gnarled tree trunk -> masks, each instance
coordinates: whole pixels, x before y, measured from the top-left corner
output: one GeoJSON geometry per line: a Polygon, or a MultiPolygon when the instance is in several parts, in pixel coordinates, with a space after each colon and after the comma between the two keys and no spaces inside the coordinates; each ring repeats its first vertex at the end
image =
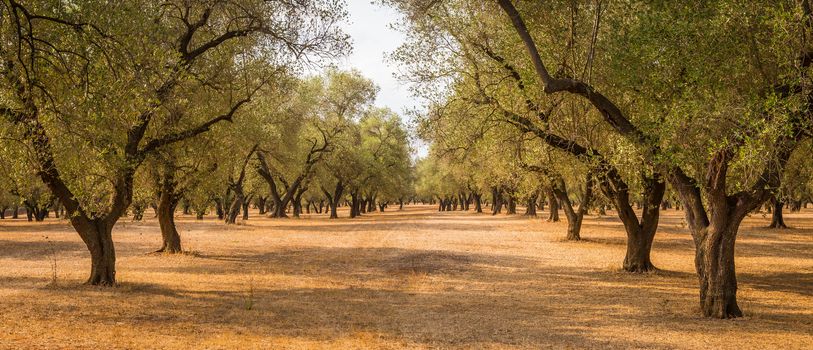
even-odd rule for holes
{"type": "Polygon", "coordinates": [[[780,200],[775,196],[771,198],[772,209],[773,207],[772,214],[772,220],[768,228],[788,228],[784,221],[783,212],[784,202],[780,200]]]}
{"type": "Polygon", "coordinates": [[[536,217],[537,215],[536,205],[537,197],[538,197],[537,193],[535,193],[529,197],[527,201],[526,210],[524,215],[532,217],[536,217]]]}
{"type": "Polygon", "coordinates": [[[243,204],[244,198],[242,193],[236,193],[233,199],[225,216],[224,220],[226,224],[235,224],[236,220],[240,213],[241,208],[243,204]]]}
{"type": "Polygon", "coordinates": [[[245,198],[243,187],[246,175],[246,170],[249,160],[256,151],[259,146],[255,144],[251,149],[245,158],[241,168],[240,167],[240,172],[236,180],[230,177],[229,182],[229,187],[234,196],[225,217],[225,224],[235,224],[238,216],[246,199],[245,198]]]}
{"type": "Polygon", "coordinates": [[[547,220],[549,222],[559,222],[559,207],[560,207],[555,194],[553,190],[549,188],[546,192],[548,201],[549,212],[549,216],[547,220]]]}
{"type": "Polygon", "coordinates": [[[253,196],[249,196],[249,198],[245,199],[242,204],[242,220],[246,222],[249,218],[249,207],[253,196]]]}
{"type": "Polygon", "coordinates": [[[157,214],[163,242],[161,248],[156,252],[173,253],[179,253],[182,251],[181,240],[174,221],[174,216],[178,202],[179,197],[175,190],[175,183],[173,174],[169,171],[164,174],[160,184],[160,191],[157,209],[157,214]]]}
{"type": "Polygon", "coordinates": [[[106,220],[96,219],[78,225],[74,225],[91,253],[91,273],[86,283],[92,285],[111,286],[116,284],[116,275],[115,264],[116,258],[114,246],[112,238],[112,225],[106,223],[106,220]]]}
{"type": "Polygon", "coordinates": [[[367,207],[366,212],[371,213],[376,211],[376,195],[372,195],[368,197],[367,202],[367,207]]]}
{"type": "Polygon", "coordinates": [[[513,193],[509,193],[506,207],[507,209],[507,214],[512,215],[516,214],[516,199],[513,193]]]}
{"type": "Polygon", "coordinates": [[[744,316],[738,305],[736,296],[737,286],[734,259],[734,244],[741,219],[730,216],[694,233],[697,248],[696,252],[695,263],[700,285],[700,291],[701,309],[704,316],[719,318],[728,318],[744,316]]]}
{"type": "Polygon", "coordinates": [[[652,177],[646,177],[642,180],[644,189],[643,195],[641,220],[639,220],[629,200],[629,189],[618,173],[616,169],[605,163],[606,168],[600,176],[602,189],[606,196],[614,201],[618,215],[624,225],[627,236],[627,249],[623,265],[623,269],[628,272],[641,273],[657,270],[650,259],[652,245],[659,221],[660,205],[664,195],[666,184],[662,181],[659,173],[655,173],[652,177]]]}
{"type": "Polygon", "coordinates": [[[334,189],[334,193],[331,193],[324,188],[322,190],[328,200],[328,204],[330,212],[330,219],[338,219],[337,209],[343,195],[344,187],[342,181],[338,181],[334,189]]]}
{"type": "Polygon", "coordinates": [[[215,199],[215,210],[218,220],[224,220],[225,216],[225,213],[222,200],[218,199],[215,199]]]}
{"type": "Polygon", "coordinates": [[[491,187],[492,193],[492,215],[497,215],[495,214],[501,213],[503,204],[501,191],[496,187],[491,187]]]}
{"type": "Polygon", "coordinates": [[[351,193],[350,214],[350,218],[354,218],[360,215],[360,211],[361,203],[358,192],[356,191],[355,191],[351,193]]]}
{"type": "Polygon", "coordinates": [[[299,218],[301,213],[302,213],[302,197],[305,192],[307,192],[308,188],[306,187],[301,187],[299,188],[298,188],[293,198],[292,199],[293,213],[294,217],[295,217],[299,218]]]}
{"type": "MultiPolygon", "coordinates": [[[[777,188],[779,184],[780,172],[775,169],[749,190],[739,192],[730,195],[726,193],[726,177],[728,165],[733,156],[733,152],[729,150],[721,150],[709,162],[704,187],[708,196],[704,198],[696,181],[688,176],[680,168],[673,168],[670,175],[670,180],[678,191],[685,210],[685,215],[695,243],[695,263],[700,289],[700,305],[702,313],[705,317],[726,318],[742,317],[743,313],[736,302],[737,283],[734,257],[736,236],[742,221],[749,213],[759,207],[771,197],[771,188],[777,188]]],[[[789,149],[786,154],[780,154],[780,160],[789,158],[789,149]]]]}
{"type": "Polygon", "coordinates": [[[267,197],[261,196],[257,196],[256,206],[257,206],[259,213],[257,214],[262,215],[266,214],[266,205],[267,197]]]}
{"type": "Polygon", "coordinates": [[[592,174],[588,172],[585,182],[585,189],[579,204],[578,209],[574,209],[569,197],[564,180],[560,176],[557,182],[553,187],[554,193],[561,204],[568,222],[567,240],[576,241],[581,240],[580,232],[584,216],[588,211],[592,197],[593,185],[592,174]]]}

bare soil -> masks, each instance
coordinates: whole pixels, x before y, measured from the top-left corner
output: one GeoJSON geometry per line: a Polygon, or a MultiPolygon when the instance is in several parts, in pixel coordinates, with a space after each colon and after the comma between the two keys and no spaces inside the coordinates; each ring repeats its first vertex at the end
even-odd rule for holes
{"type": "Polygon", "coordinates": [[[170,256],[149,253],[160,247],[160,233],[155,218],[136,224],[124,218],[115,229],[118,288],[83,287],[90,269],[89,254],[67,222],[50,219],[41,224],[9,219],[0,221],[0,348],[29,349],[163,348],[167,349],[434,348],[622,348],[813,349],[813,209],[785,215],[791,229],[765,229],[771,218],[757,213],[745,221],[737,242],[738,295],[745,317],[737,320],[716,320],[699,317],[697,281],[694,273],[692,241],[679,211],[666,210],[653,249],[653,262],[660,272],[640,275],[619,272],[626,244],[623,229],[615,216],[586,217],[581,242],[564,242],[566,223],[544,223],[545,212],[537,218],[457,212],[439,213],[429,206],[408,206],[404,210],[370,214],[357,219],[328,220],[324,215],[307,215],[300,219],[275,220],[254,215],[242,225],[226,226],[210,217],[203,221],[179,215],[177,220],[187,254],[170,256]]]}

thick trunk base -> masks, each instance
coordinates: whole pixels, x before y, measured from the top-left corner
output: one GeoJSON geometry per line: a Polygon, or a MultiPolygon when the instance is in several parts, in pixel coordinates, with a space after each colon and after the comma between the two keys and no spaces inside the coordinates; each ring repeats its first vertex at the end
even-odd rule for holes
{"type": "Polygon", "coordinates": [[[165,188],[165,192],[162,192],[161,199],[158,206],[158,219],[163,241],[162,247],[155,252],[168,253],[179,253],[182,251],[181,246],[181,240],[174,221],[174,216],[177,205],[177,201],[169,190],[171,188],[165,188]]]}
{"type": "Polygon", "coordinates": [[[704,290],[706,291],[701,290],[701,307],[703,316],[723,319],[738,318],[743,316],[743,314],[737,303],[736,296],[736,290],[732,291],[726,291],[726,287],[718,291],[704,290]]]}
{"type": "Polygon", "coordinates": [[[737,284],[734,257],[734,243],[740,220],[729,220],[729,224],[722,228],[712,226],[707,230],[698,234],[700,244],[696,252],[695,262],[700,286],[700,305],[703,316],[723,319],[743,317],[743,313],[739,307],[736,300],[737,284]]]}
{"type": "Polygon", "coordinates": [[[92,258],[94,260],[90,277],[85,283],[86,285],[103,286],[116,286],[115,269],[115,262],[106,257],[92,258]]]}
{"type": "Polygon", "coordinates": [[[636,273],[645,273],[657,271],[656,267],[652,263],[650,257],[652,243],[654,236],[650,238],[642,237],[628,236],[627,243],[627,250],[623,264],[623,270],[627,272],[636,273]]]}
{"type": "Polygon", "coordinates": [[[115,261],[116,259],[114,245],[112,238],[112,227],[107,227],[102,220],[86,221],[77,225],[78,218],[73,223],[91,253],[91,273],[85,284],[99,286],[116,286],[116,280],[115,261]]]}
{"type": "Polygon", "coordinates": [[[625,258],[623,267],[624,271],[632,273],[645,273],[654,272],[658,269],[649,261],[645,259],[633,259],[625,258]]]}

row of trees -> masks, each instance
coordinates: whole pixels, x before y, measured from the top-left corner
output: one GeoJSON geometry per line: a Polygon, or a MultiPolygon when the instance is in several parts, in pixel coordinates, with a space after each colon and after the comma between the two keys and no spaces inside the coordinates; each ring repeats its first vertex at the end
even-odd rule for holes
{"type": "Polygon", "coordinates": [[[277,1],[245,0],[197,1],[76,1],[68,2],[3,0],[0,4],[0,107],[3,157],[0,161],[4,189],[0,205],[22,203],[43,219],[49,210],[64,214],[89,249],[92,269],[87,284],[112,285],[116,284],[115,253],[112,231],[117,221],[129,213],[139,220],[147,207],[155,207],[164,240],[160,252],[181,252],[181,241],[173,220],[177,206],[201,216],[212,207],[226,223],[233,223],[252,201],[275,217],[285,217],[290,207],[295,215],[326,200],[334,218],[337,204],[351,197],[355,216],[369,203],[392,203],[403,199],[411,190],[408,136],[396,113],[372,106],[378,87],[354,71],[329,70],[320,76],[302,77],[304,69],[349,52],[348,37],[337,28],[346,15],[343,2],[329,0],[277,1]]]}
{"type": "Polygon", "coordinates": [[[431,106],[420,118],[422,134],[434,143],[437,158],[425,171],[449,174],[426,182],[442,198],[492,189],[495,203],[505,198],[509,203],[542,195],[560,199],[569,223],[569,237],[576,239],[584,210],[593,202],[611,204],[626,230],[628,246],[623,269],[634,273],[654,270],[649,257],[662,206],[680,205],[695,243],[701,310],[705,316],[724,318],[743,316],[736,299],[737,284],[734,261],[734,246],[741,221],[770,199],[804,201],[809,188],[811,117],[811,79],[813,15],[809,1],[692,1],[688,2],[592,1],[535,2],[448,0],[386,0],[405,15],[401,26],[411,39],[392,56],[403,67],[403,76],[431,106]]]}
{"type": "Polygon", "coordinates": [[[247,220],[250,205],[258,208],[260,214],[275,218],[297,217],[304,212],[330,212],[330,218],[338,218],[337,208],[347,200],[351,205],[350,216],[354,217],[378,206],[380,210],[390,203],[403,202],[411,192],[411,175],[409,138],[399,116],[390,110],[373,106],[378,87],[357,72],[331,69],[321,75],[292,80],[286,89],[264,101],[257,98],[251,113],[236,125],[211,132],[184,146],[168,148],[151,160],[137,183],[142,192],[133,210],[155,206],[165,244],[159,251],[173,253],[182,251],[180,239],[174,223],[174,215],[179,205],[200,218],[212,211],[227,224],[235,224],[242,213],[242,219],[247,220]],[[231,155],[225,157],[211,156],[211,150],[226,150],[231,155]]]}

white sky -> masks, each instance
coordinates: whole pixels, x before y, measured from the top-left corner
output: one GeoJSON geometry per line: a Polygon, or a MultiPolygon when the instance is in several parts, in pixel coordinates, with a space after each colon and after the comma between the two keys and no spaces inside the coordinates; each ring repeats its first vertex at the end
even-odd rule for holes
{"type": "Polygon", "coordinates": [[[353,44],[353,54],[341,60],[340,67],[345,68],[355,68],[361,71],[363,75],[372,80],[379,86],[380,90],[376,104],[382,107],[388,107],[399,113],[403,112],[403,108],[413,106],[413,100],[410,96],[406,87],[401,85],[392,75],[396,70],[394,64],[388,64],[385,60],[385,55],[392,52],[405,41],[403,34],[390,28],[390,24],[398,20],[399,16],[397,12],[390,8],[371,3],[371,0],[347,0],[349,19],[342,29],[351,36],[353,44]]]}
{"type": "MultiPolygon", "coordinates": [[[[394,75],[397,70],[395,64],[386,62],[385,56],[391,53],[405,41],[405,36],[389,26],[398,20],[400,15],[393,9],[373,3],[369,0],[347,0],[349,18],[342,29],[351,36],[353,44],[353,53],[340,61],[339,66],[343,68],[356,68],[366,77],[374,81],[380,88],[376,104],[381,107],[388,107],[401,115],[405,123],[410,124],[405,115],[406,110],[418,106],[417,100],[410,96],[407,86],[398,82],[394,75]]],[[[426,146],[415,144],[418,155],[422,156],[426,154],[426,146]]]]}

